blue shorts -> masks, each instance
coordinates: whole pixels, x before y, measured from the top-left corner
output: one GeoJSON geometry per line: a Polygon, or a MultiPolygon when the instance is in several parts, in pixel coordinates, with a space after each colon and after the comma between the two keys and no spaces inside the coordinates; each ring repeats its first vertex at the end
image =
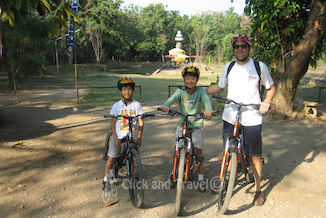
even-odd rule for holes
{"type": "MultiPolygon", "coordinates": [[[[262,149],[262,140],[261,133],[262,125],[258,125],[254,126],[242,126],[243,135],[244,139],[243,148],[244,153],[248,154],[251,156],[257,156],[261,155],[262,149]]],[[[224,121],[223,124],[223,136],[222,134],[223,140],[223,144],[225,147],[225,140],[227,137],[231,137],[233,134],[233,130],[234,126],[228,122],[224,121]]]]}

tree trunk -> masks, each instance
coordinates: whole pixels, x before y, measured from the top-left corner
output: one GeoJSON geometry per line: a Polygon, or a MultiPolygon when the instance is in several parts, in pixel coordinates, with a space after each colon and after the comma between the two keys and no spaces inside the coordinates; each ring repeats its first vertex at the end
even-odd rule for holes
{"type": "Polygon", "coordinates": [[[305,75],[308,69],[309,65],[310,58],[314,49],[318,43],[323,37],[325,33],[326,27],[326,9],[321,0],[312,0],[312,5],[308,23],[304,34],[302,38],[297,46],[293,48],[292,55],[285,59],[285,66],[282,73],[281,71],[276,72],[276,76],[275,80],[277,93],[274,98],[274,102],[277,110],[281,110],[283,111],[293,113],[293,108],[296,90],[302,77],[305,75]]]}

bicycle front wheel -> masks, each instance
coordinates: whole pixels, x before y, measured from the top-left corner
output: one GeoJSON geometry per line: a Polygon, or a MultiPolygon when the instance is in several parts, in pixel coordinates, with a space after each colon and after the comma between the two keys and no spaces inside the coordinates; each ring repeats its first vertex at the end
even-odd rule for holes
{"type": "Polygon", "coordinates": [[[176,217],[178,215],[180,211],[181,201],[181,196],[184,180],[185,159],[186,157],[186,149],[184,148],[183,147],[180,151],[179,160],[178,171],[177,186],[177,190],[175,208],[175,213],[176,217]]]}
{"type": "Polygon", "coordinates": [[[134,149],[130,149],[130,154],[131,156],[129,160],[129,176],[130,174],[129,183],[129,192],[132,204],[136,207],[138,208],[142,205],[144,197],[144,186],[143,173],[142,169],[141,160],[138,151],[134,149]]]}
{"type": "Polygon", "coordinates": [[[225,183],[225,178],[223,182],[225,184],[223,185],[222,186],[219,191],[218,204],[218,211],[220,214],[224,214],[227,211],[230,200],[232,196],[235,180],[236,176],[237,160],[237,152],[232,151],[230,157],[229,164],[231,164],[230,169],[230,173],[229,177],[228,184],[225,183]]]}

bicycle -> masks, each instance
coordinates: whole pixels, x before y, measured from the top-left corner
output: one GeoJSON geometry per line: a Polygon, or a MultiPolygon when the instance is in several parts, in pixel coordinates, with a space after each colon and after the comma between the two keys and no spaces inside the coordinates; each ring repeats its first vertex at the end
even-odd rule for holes
{"type": "Polygon", "coordinates": [[[248,104],[238,103],[232,100],[222,97],[218,95],[214,95],[211,97],[219,99],[223,101],[228,104],[231,103],[235,104],[237,107],[237,113],[234,125],[233,133],[233,137],[227,137],[224,151],[222,161],[220,172],[220,184],[217,188],[218,192],[218,212],[223,215],[227,210],[231,199],[236,178],[237,174],[243,169],[245,176],[245,181],[248,183],[252,183],[254,180],[252,169],[252,165],[251,158],[248,154],[244,154],[243,149],[243,132],[241,131],[240,116],[242,108],[247,106],[252,107],[257,110],[259,110],[260,104],[248,104]],[[230,168],[228,182],[227,181],[227,176],[229,167],[230,168]]]}
{"type": "MultiPolygon", "coordinates": [[[[175,208],[175,213],[176,217],[179,214],[180,210],[181,201],[182,185],[188,181],[193,180],[194,176],[193,175],[193,171],[195,163],[197,158],[195,154],[192,139],[192,129],[188,129],[188,117],[194,116],[199,119],[204,119],[204,113],[198,113],[190,115],[191,114],[183,114],[179,112],[170,109],[167,115],[174,116],[180,115],[184,117],[184,123],[183,127],[182,136],[176,139],[176,143],[174,157],[172,180],[173,183],[177,183],[177,190],[175,208]]],[[[162,108],[158,108],[158,110],[162,111],[162,108]]]]}
{"type": "MultiPolygon", "coordinates": [[[[120,169],[125,165],[127,166],[127,174],[129,178],[129,187],[128,185],[129,190],[129,194],[133,205],[138,208],[142,205],[144,197],[143,171],[142,169],[141,160],[139,154],[138,145],[133,136],[133,130],[132,125],[133,121],[135,121],[140,117],[143,119],[150,116],[155,116],[155,114],[148,114],[146,113],[138,116],[120,115],[105,115],[104,118],[122,118],[128,120],[129,129],[128,133],[124,138],[120,140],[121,142],[121,147],[120,156],[115,161],[113,165],[113,171],[116,178],[120,169]]],[[[109,132],[106,137],[105,144],[107,152],[102,158],[107,161],[108,157],[107,155],[109,148],[109,144],[110,138],[113,133],[109,132]]]]}

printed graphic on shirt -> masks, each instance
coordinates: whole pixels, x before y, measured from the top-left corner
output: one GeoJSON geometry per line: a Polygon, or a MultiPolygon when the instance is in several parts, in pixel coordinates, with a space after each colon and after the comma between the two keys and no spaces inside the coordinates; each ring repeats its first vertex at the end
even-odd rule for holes
{"type": "Polygon", "coordinates": [[[253,81],[258,79],[258,77],[254,76],[249,76],[249,80],[247,81],[253,81]]]}
{"type": "Polygon", "coordinates": [[[196,103],[196,102],[188,97],[184,97],[184,106],[186,110],[189,110],[195,107],[196,103]]]}
{"type": "MultiPolygon", "coordinates": [[[[120,130],[124,130],[128,131],[129,129],[129,123],[128,119],[124,118],[123,117],[120,121],[120,130]]],[[[128,117],[132,115],[133,117],[135,114],[135,110],[133,109],[123,109],[125,110],[121,110],[121,115],[126,116],[128,117]]],[[[135,124],[132,124],[132,128],[134,128],[135,124]]]]}

